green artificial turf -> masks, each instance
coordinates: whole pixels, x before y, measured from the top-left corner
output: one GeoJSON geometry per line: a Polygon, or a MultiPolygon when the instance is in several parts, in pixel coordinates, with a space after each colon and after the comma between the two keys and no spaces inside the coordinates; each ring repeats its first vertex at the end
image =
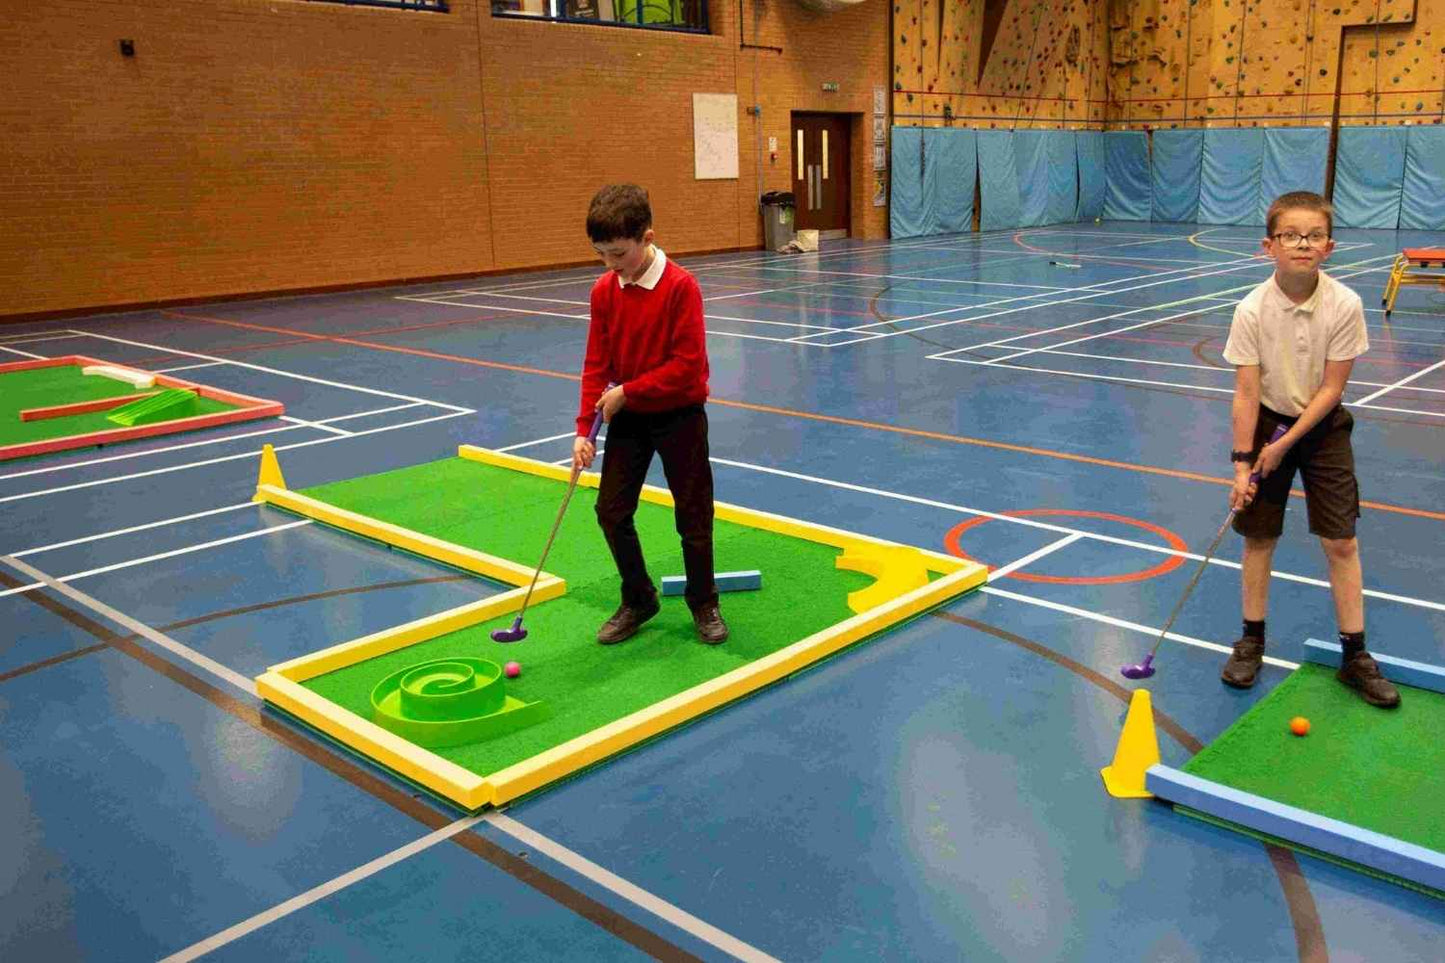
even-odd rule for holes
{"type": "Polygon", "coordinates": [[[1182,768],[1193,775],[1435,850],[1445,852],[1445,739],[1445,694],[1401,686],[1402,704],[1396,711],[1374,708],[1334,678],[1334,669],[1306,662],[1182,768]],[[1311,731],[1306,737],[1293,736],[1287,725],[1295,715],[1310,719],[1311,731]]]}
{"type": "MultiPolygon", "coordinates": [[[[789,645],[852,616],[845,596],[872,583],[870,576],[835,569],[836,548],[721,521],[715,523],[716,570],[761,569],[763,590],[723,594],[720,602],[732,632],[728,642],[716,647],[699,643],[683,598],[663,598],[661,613],[631,640],[615,646],[599,646],[594,632],[619,604],[618,575],[594,517],[595,489],[578,488],[544,569],[567,579],[567,595],[531,608],[525,616],[527,639],[506,646],[490,640],[491,629],[510,626],[513,616],[441,637],[311,679],[304,686],[357,714],[370,719],[370,692],[375,683],[397,669],[425,660],[461,655],[522,663],[522,676],[508,682],[508,693],[528,702],[542,700],[552,711],[547,720],[497,740],[435,750],[438,754],[480,775],[490,774],[789,645]]],[[[538,559],[566,486],[558,482],[457,458],[307,490],[303,493],[331,504],[530,565],[538,559]]],[[[684,571],[671,508],[642,503],[635,520],[654,581],[684,571]]]]}
{"type": "MultiPolygon", "coordinates": [[[[151,392],[157,389],[137,389],[122,381],[101,376],[85,376],[75,364],[0,373],[0,437],[0,445],[21,444],[124,427],[108,420],[109,411],[23,422],[19,418],[19,411],[151,392]]],[[[233,410],[236,406],[198,396],[194,408],[186,417],[233,410]]]]}

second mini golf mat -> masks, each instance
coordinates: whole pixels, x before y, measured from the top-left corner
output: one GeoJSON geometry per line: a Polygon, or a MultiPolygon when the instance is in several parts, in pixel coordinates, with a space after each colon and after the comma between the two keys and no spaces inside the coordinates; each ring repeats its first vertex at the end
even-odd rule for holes
{"type": "MultiPolygon", "coordinates": [[[[1445,850],[1445,694],[1401,685],[1402,705],[1393,711],[1373,707],[1335,678],[1334,667],[1305,663],[1296,670],[1181,769],[1187,774],[1438,853],[1445,850]],[[1309,721],[1307,735],[1295,735],[1290,723],[1299,717],[1309,721]]],[[[1365,864],[1337,858],[1294,840],[1251,831],[1255,835],[1369,872],[1445,899],[1445,894],[1365,864]]],[[[1178,811],[1249,832],[1232,822],[1180,805],[1178,811]]]]}

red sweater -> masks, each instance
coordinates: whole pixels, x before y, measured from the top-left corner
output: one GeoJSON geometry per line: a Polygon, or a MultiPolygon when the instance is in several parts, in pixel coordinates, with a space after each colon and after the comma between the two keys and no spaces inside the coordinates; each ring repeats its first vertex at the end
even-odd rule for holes
{"type": "Polygon", "coordinates": [[[609,382],[624,385],[627,410],[644,413],[665,411],[703,402],[707,398],[709,369],[700,288],[691,274],[668,258],[660,281],[652,290],[633,284],[620,288],[615,272],[606,272],[594,285],[590,295],[591,319],[583,368],[577,434],[586,437],[595,416],[595,405],[609,382]]]}

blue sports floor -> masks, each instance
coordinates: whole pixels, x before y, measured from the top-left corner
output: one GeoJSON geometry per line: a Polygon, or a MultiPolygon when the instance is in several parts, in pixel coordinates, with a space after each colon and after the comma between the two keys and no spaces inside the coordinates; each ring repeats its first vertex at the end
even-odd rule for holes
{"type": "MultiPolygon", "coordinates": [[[[1130,690],[1116,670],[1146,653],[1226,512],[1232,370],[1220,359],[1234,302],[1269,273],[1253,229],[1117,223],[888,242],[840,242],[815,255],[740,254],[683,260],[703,284],[712,368],[711,440],[719,499],[937,549],[947,546],[998,567],[984,591],[503,812],[464,818],[262,708],[249,679],[271,664],[473,599],[483,588],[454,572],[250,503],[262,443],[273,443],[295,488],[449,456],[462,441],[559,461],[569,453],[593,268],[4,326],[0,354],[10,359],[80,352],[285,402],[285,419],[0,465],[0,959],[11,960],[689,959],[1413,961],[1442,958],[1445,903],[1176,815],[1164,804],[1107,797],[1098,774],[1114,751],[1130,690]]],[[[1445,291],[1407,287],[1387,324],[1378,303],[1391,256],[1429,236],[1343,230],[1329,270],[1365,296],[1371,343],[1348,391],[1364,500],[1361,534],[1371,649],[1437,664],[1445,659],[1445,291]]],[[[1221,651],[1238,635],[1239,540],[1228,535],[1162,648],[1152,690],[1165,763],[1180,764],[1286,675],[1307,637],[1334,638],[1325,562],[1296,501],[1276,561],[1264,684],[1245,694],[1220,685],[1221,651]]]]}

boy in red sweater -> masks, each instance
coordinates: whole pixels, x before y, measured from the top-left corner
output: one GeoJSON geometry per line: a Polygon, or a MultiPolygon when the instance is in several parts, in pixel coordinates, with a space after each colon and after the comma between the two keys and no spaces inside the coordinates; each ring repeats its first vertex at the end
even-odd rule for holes
{"type": "Polygon", "coordinates": [[[687,582],[685,594],[700,639],[709,644],[723,643],[729,633],[719,611],[713,556],[713,489],[704,406],[708,393],[708,366],[701,294],[695,278],[653,246],[652,216],[647,191],[634,185],[611,185],[600,190],[591,201],[586,223],[587,234],[609,270],[594,284],[590,297],[591,317],[581,382],[581,399],[573,457],[574,468],[591,467],[596,447],[586,438],[598,410],[609,425],[596,510],[600,524],[622,579],[620,608],[597,631],[598,642],[609,645],[626,640],[659,611],[658,592],[647,571],[634,521],[641,490],[654,453],[659,454],[675,504],[676,527],[681,538],[687,582]]]}

